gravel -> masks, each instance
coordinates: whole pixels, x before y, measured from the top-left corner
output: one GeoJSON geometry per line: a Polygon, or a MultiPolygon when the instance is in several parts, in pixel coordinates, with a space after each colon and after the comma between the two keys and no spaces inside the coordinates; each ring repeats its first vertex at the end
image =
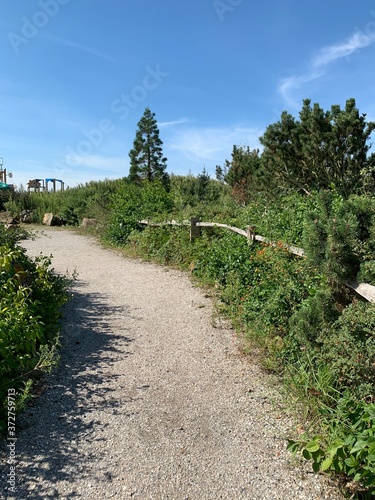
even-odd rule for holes
{"type": "Polygon", "coordinates": [[[65,306],[61,335],[62,348],[59,366],[48,378],[44,392],[20,417],[17,425],[16,460],[17,494],[11,494],[7,488],[8,465],[6,443],[1,446],[2,463],[1,486],[4,498],[17,499],[62,498],[107,499],[330,499],[343,498],[327,477],[310,473],[310,467],[295,461],[286,450],[285,438],[290,422],[278,401],[278,387],[272,377],[263,373],[254,358],[242,355],[234,332],[214,318],[211,300],[182,273],[137,260],[128,259],[113,251],[104,249],[91,238],[65,230],[49,228],[34,241],[23,242],[30,255],[53,254],[53,268],[60,273],[79,273],[74,286],[74,298],[65,306]]]}

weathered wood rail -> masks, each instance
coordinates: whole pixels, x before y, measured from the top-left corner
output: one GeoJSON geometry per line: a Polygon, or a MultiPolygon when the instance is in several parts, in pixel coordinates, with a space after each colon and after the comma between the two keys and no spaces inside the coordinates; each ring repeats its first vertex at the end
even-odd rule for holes
{"type": "MultiPolygon", "coordinates": [[[[154,223],[147,220],[142,220],[138,222],[141,224],[160,227],[168,225],[177,226],[190,226],[190,238],[200,237],[201,232],[200,227],[213,227],[223,228],[229,230],[247,238],[250,245],[255,241],[259,241],[272,246],[278,246],[281,244],[273,242],[262,236],[255,234],[255,226],[247,226],[245,230],[222,223],[210,222],[202,222],[197,218],[191,218],[191,221],[185,220],[181,222],[177,222],[173,220],[160,223],[154,223]]],[[[353,281],[345,283],[347,286],[354,290],[357,294],[361,296],[371,303],[375,303],[375,286],[365,283],[360,283],[353,281]]],[[[304,256],[304,249],[290,245],[282,244],[283,247],[293,254],[300,257],[304,256]]]]}

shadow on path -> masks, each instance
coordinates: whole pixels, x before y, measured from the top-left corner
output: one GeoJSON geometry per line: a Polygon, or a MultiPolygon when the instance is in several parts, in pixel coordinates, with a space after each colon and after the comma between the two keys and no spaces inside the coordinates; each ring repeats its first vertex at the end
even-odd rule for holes
{"type": "MultiPolygon", "coordinates": [[[[84,440],[101,441],[100,433],[104,427],[100,421],[90,416],[94,409],[116,412],[117,407],[124,404],[124,400],[120,403],[112,395],[114,384],[121,375],[111,374],[111,365],[119,359],[124,359],[132,354],[131,345],[134,340],[129,337],[127,324],[131,318],[129,308],[109,305],[107,298],[99,293],[84,294],[80,290],[83,284],[76,283],[74,298],[65,306],[62,325],[60,361],[56,370],[48,377],[44,393],[21,415],[17,424],[16,463],[16,478],[17,492],[12,496],[8,490],[7,477],[9,470],[6,443],[1,443],[1,454],[6,466],[2,467],[0,492],[3,491],[5,498],[30,499],[59,497],[57,491],[43,483],[52,485],[58,481],[71,481],[77,476],[87,475],[96,457],[82,454],[80,447],[84,440]],[[111,324],[116,324],[116,332],[111,324]]],[[[81,495],[72,493],[63,498],[73,498],[81,495]]]]}

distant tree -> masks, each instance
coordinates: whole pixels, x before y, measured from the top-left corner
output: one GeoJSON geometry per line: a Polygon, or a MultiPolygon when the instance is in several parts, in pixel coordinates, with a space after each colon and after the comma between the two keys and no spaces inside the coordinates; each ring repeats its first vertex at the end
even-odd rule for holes
{"type": "Polygon", "coordinates": [[[204,200],[208,193],[209,185],[210,181],[210,177],[205,168],[205,166],[202,171],[202,173],[198,174],[196,186],[196,195],[199,201],[200,201],[204,200]]]}
{"type": "Polygon", "coordinates": [[[133,182],[139,182],[143,180],[151,181],[158,180],[166,187],[169,187],[170,179],[166,170],[166,166],[167,159],[163,155],[162,147],[163,143],[159,136],[159,131],[154,113],[147,107],[142,117],[137,125],[138,127],[133,145],[133,149],[129,152],[130,162],[129,180],[133,182]]]}
{"type": "Polygon", "coordinates": [[[264,148],[262,159],[264,170],[268,175],[269,179],[283,189],[290,188],[309,193],[315,189],[324,189],[333,187],[346,199],[351,193],[360,192],[364,185],[364,176],[371,177],[373,170],[373,159],[367,155],[371,146],[368,142],[375,127],[375,122],[366,122],[366,115],[359,113],[354,99],[348,99],[344,110],[337,105],[332,106],[330,111],[324,111],[316,102],[312,107],[310,99],[305,99],[298,120],[284,110],[279,121],[270,125],[266,130],[260,141],[264,148]]]}
{"type": "Polygon", "coordinates": [[[218,165],[216,165],[215,172],[216,179],[220,182],[223,182],[224,180],[224,172],[222,167],[218,165]]]}
{"type": "Polygon", "coordinates": [[[226,159],[225,166],[227,172],[224,179],[232,189],[232,193],[238,202],[245,204],[249,201],[253,193],[259,189],[258,182],[258,177],[261,163],[260,161],[259,150],[252,150],[248,147],[234,145],[232,152],[232,159],[230,162],[226,159]]]}

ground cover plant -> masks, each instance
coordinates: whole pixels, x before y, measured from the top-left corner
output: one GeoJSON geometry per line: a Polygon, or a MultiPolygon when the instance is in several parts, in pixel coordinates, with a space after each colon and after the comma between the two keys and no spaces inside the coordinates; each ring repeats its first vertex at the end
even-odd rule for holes
{"type": "Polygon", "coordinates": [[[15,402],[17,410],[21,409],[27,398],[33,382],[46,370],[50,369],[56,358],[56,349],[58,341],[59,320],[62,306],[67,299],[67,280],[52,273],[50,267],[51,261],[50,257],[41,257],[34,259],[30,259],[18,242],[20,237],[26,235],[18,234],[18,230],[7,230],[0,225],[0,433],[4,432],[6,427],[6,406],[8,390],[17,395],[15,402]]]}

